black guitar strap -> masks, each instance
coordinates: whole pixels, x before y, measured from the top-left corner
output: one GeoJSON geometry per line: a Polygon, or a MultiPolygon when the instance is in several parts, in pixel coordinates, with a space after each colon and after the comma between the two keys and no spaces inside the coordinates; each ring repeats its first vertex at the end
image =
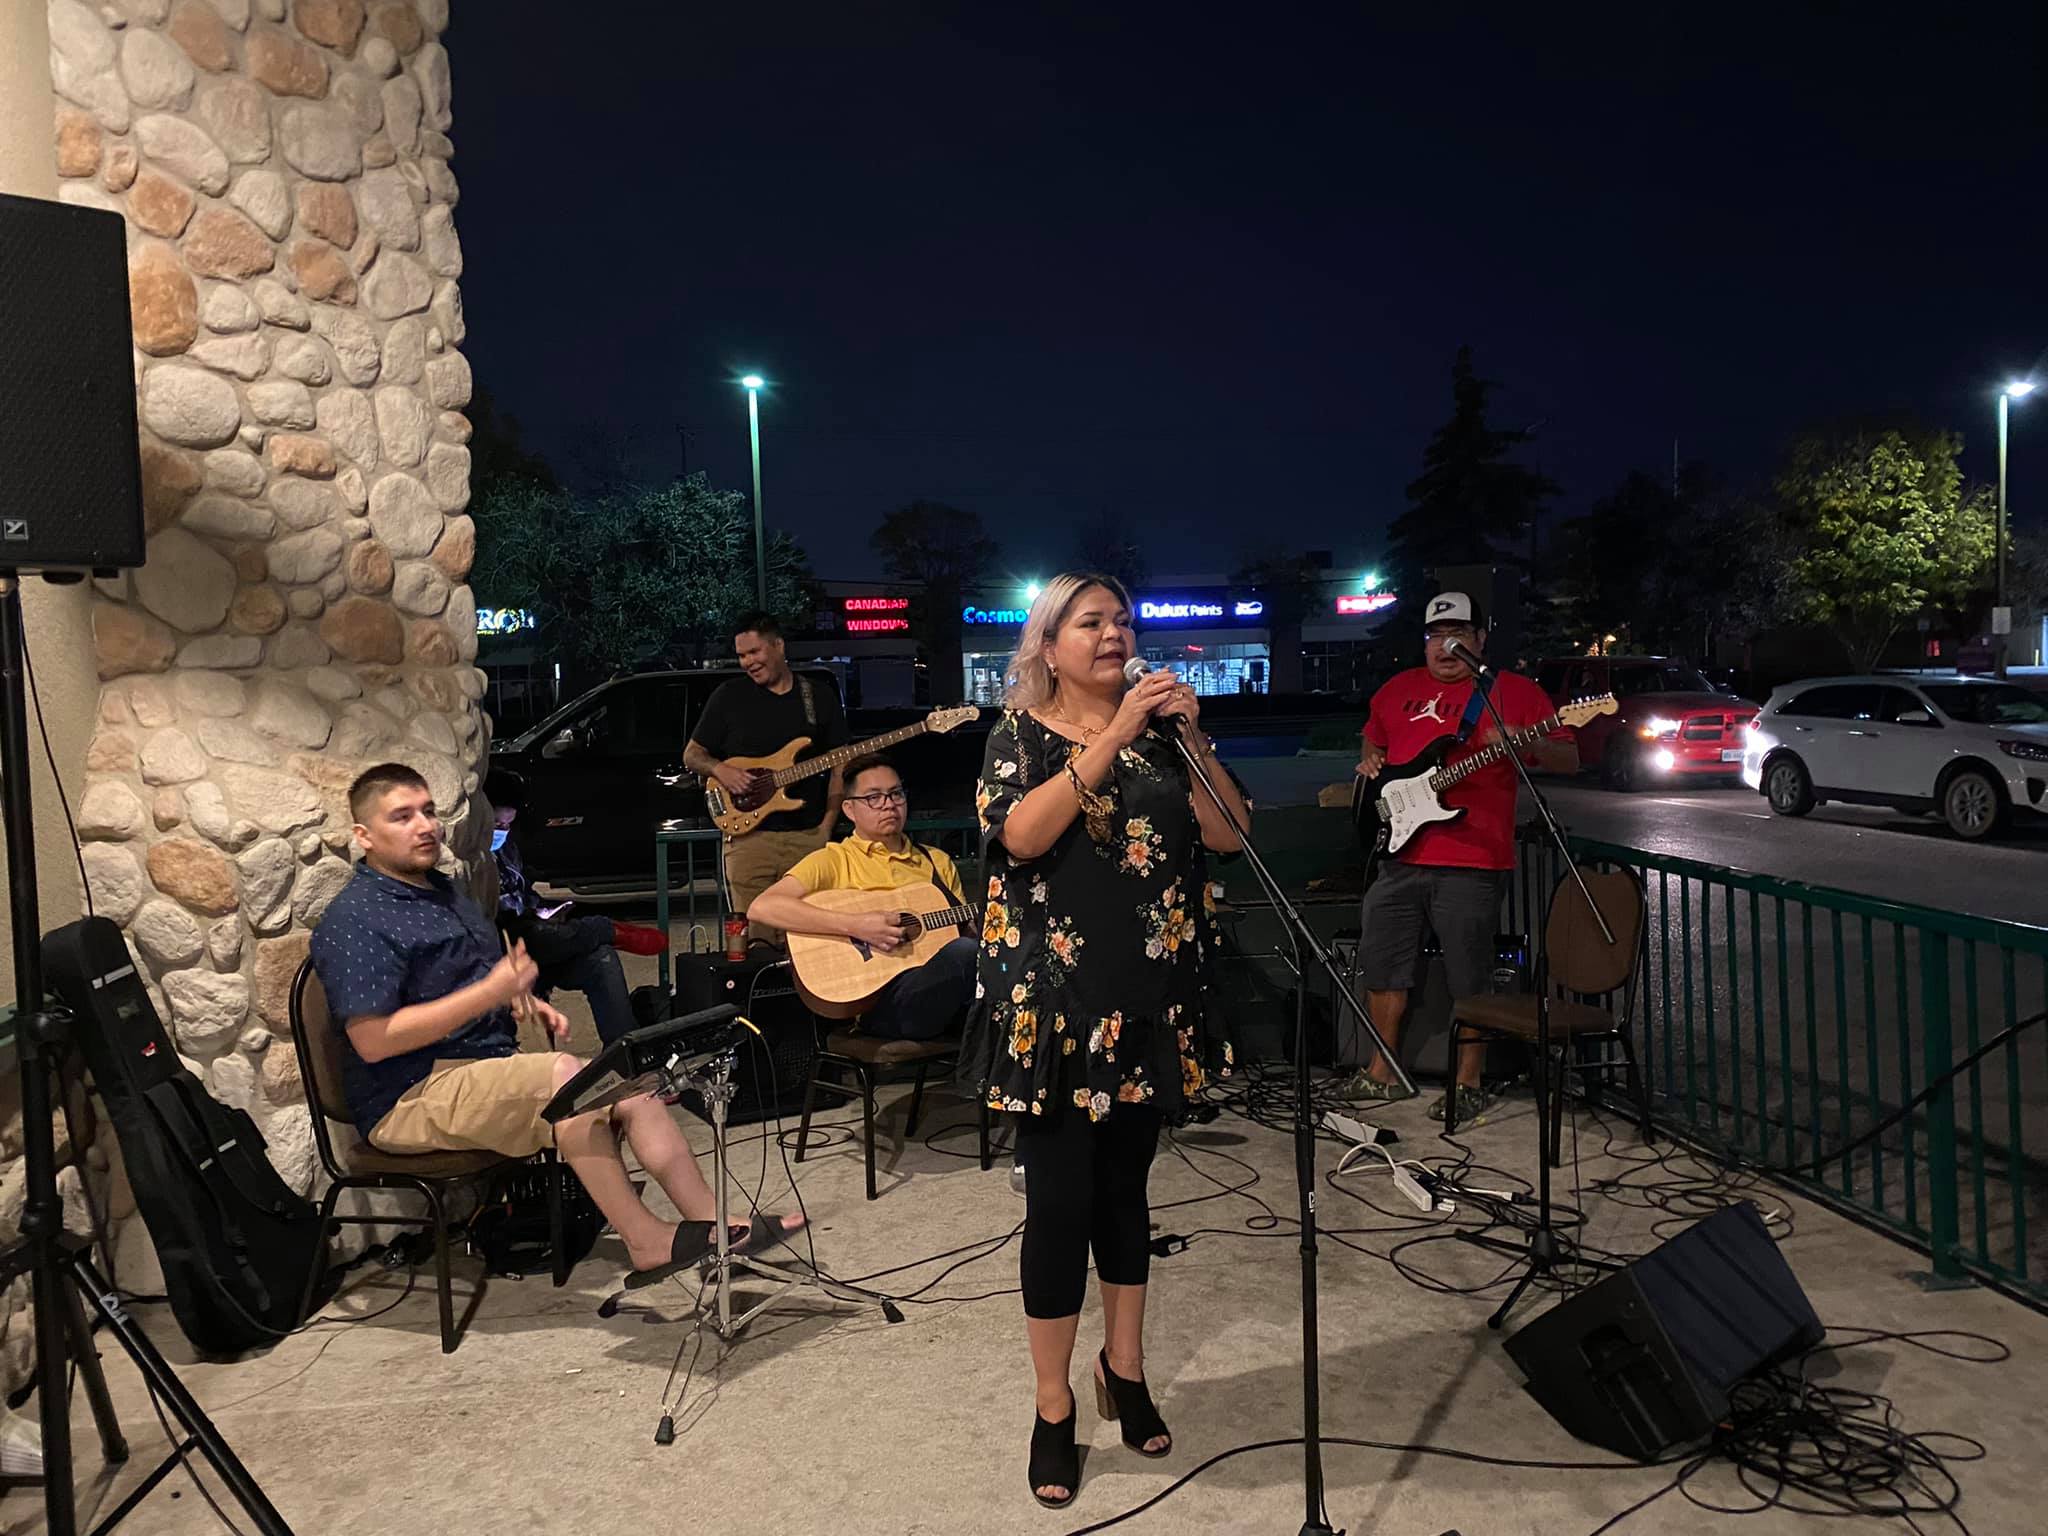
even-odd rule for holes
{"type": "Polygon", "coordinates": [[[938,862],[931,849],[913,839],[911,843],[912,849],[924,855],[932,870],[933,880],[952,905],[957,906],[966,905],[963,899],[940,875],[938,862]]]}
{"type": "Polygon", "coordinates": [[[1473,692],[1463,713],[1455,738],[1455,744],[1461,746],[1468,741],[1485,713],[1485,701],[1492,683],[1492,677],[1481,676],[1476,678],[1473,692]]]}

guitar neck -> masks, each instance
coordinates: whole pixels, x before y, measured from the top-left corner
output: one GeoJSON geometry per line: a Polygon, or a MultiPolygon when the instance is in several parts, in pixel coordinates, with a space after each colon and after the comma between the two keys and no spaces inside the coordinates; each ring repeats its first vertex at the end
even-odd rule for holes
{"type": "Polygon", "coordinates": [[[1430,788],[1439,794],[1453,787],[1471,774],[1506,758],[1509,754],[1535,743],[1557,728],[1562,720],[1561,714],[1555,714],[1533,725],[1510,731],[1504,739],[1490,744],[1439,769],[1429,779],[1430,788]]]}
{"type": "Polygon", "coordinates": [[[928,728],[926,721],[920,721],[873,738],[849,744],[777,771],[773,775],[774,784],[780,787],[816,774],[829,771],[865,753],[879,751],[925,732],[928,728]]]}
{"type": "Polygon", "coordinates": [[[932,931],[958,926],[974,921],[980,914],[972,904],[961,904],[923,915],[920,920],[925,930],[932,931]]]}

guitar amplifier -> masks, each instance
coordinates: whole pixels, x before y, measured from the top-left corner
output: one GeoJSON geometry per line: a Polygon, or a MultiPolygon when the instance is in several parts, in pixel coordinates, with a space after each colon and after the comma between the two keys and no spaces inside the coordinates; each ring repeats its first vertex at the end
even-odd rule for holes
{"type": "MultiPolygon", "coordinates": [[[[1450,1077],[1450,1018],[1453,1000],[1438,940],[1432,935],[1425,937],[1417,983],[1410,993],[1398,1054],[1412,1075],[1433,1080],[1450,1077]]],[[[1370,1038],[1347,1009],[1331,997],[1325,1004],[1334,1010],[1335,1062],[1341,1069],[1365,1065],[1373,1053],[1370,1038]]],[[[1510,992],[1527,991],[1527,945],[1521,935],[1497,933],[1495,941],[1495,990],[1510,992]]],[[[1525,1068],[1528,1054],[1521,1046],[1496,1040],[1489,1042],[1483,1072],[1487,1081],[1511,1076],[1525,1068]]],[[[1334,947],[1341,968],[1348,970],[1355,938],[1340,938],[1334,947]]],[[[1362,984],[1357,993],[1364,1000],[1362,984]]]]}
{"type": "MultiPolygon", "coordinates": [[[[793,989],[786,952],[766,945],[754,945],[746,959],[736,961],[713,955],[676,955],[672,1012],[681,1015],[730,1003],[761,1031],[760,1039],[749,1033],[736,1051],[735,1094],[727,1117],[732,1124],[749,1123],[799,1113],[813,1069],[817,1037],[815,1020],[793,989]]],[[[692,1114],[704,1115],[702,1104],[694,1093],[679,1100],[692,1114]]]]}

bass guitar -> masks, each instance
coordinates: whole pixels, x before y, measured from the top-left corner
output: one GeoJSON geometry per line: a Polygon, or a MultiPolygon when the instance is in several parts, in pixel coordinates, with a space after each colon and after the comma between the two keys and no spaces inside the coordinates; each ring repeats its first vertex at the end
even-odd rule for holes
{"type": "Polygon", "coordinates": [[[736,794],[712,778],[703,780],[708,815],[721,831],[734,838],[754,831],[764,818],[781,811],[802,809],[800,802],[784,792],[788,785],[831,770],[860,755],[881,750],[924,733],[943,734],[978,718],[980,710],[973,705],[934,709],[924,720],[799,761],[798,754],[811,743],[808,737],[798,737],[770,756],[727,758],[729,764],[749,771],[748,787],[736,794]]]}
{"type": "Polygon", "coordinates": [[[1504,740],[1495,740],[1447,762],[1458,743],[1452,733],[1439,737],[1406,763],[1384,765],[1376,779],[1355,778],[1352,794],[1352,813],[1356,830],[1367,851],[1368,882],[1381,858],[1399,852],[1427,826],[1454,821],[1465,815],[1465,808],[1444,805],[1442,796],[1473,773],[1535,743],[1561,727],[1577,728],[1618,708],[1614,695],[1607,694],[1573,701],[1542,722],[1510,731],[1504,740]]]}
{"type": "Polygon", "coordinates": [[[881,989],[898,976],[923,965],[949,941],[961,924],[980,921],[982,908],[973,904],[955,904],[932,883],[918,883],[883,891],[828,889],[807,895],[807,902],[837,913],[878,912],[899,917],[910,938],[887,954],[856,938],[789,931],[786,935],[796,990],[810,1009],[821,1017],[846,1020],[866,1012],[881,989]]]}

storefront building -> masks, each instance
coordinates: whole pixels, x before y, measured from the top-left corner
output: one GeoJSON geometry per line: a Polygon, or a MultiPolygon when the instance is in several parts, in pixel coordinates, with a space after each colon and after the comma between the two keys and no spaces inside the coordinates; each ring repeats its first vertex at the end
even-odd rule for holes
{"type": "Polygon", "coordinates": [[[1379,654],[1382,648],[1377,635],[1397,604],[1396,594],[1371,578],[1355,584],[1333,583],[1316,594],[1306,606],[1300,629],[1300,692],[1360,696],[1396,659],[1379,654]]]}

